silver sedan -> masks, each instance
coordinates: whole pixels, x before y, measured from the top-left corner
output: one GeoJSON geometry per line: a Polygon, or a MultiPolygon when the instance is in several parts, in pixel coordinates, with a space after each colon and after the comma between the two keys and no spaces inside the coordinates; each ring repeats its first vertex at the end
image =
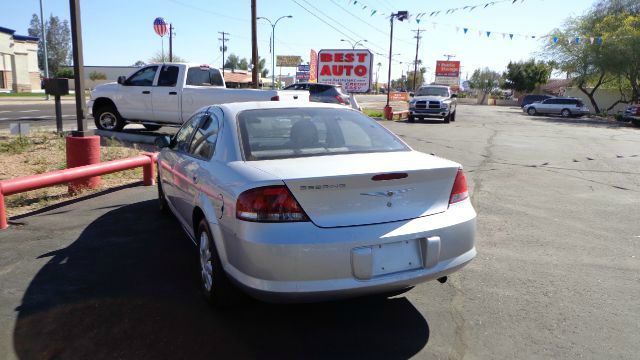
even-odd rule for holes
{"type": "Polygon", "coordinates": [[[476,256],[475,241],[476,215],[469,198],[465,177],[460,164],[416,151],[375,121],[356,111],[336,105],[313,103],[301,105],[278,102],[258,102],[209,106],[197,111],[172,138],[159,138],[158,144],[162,149],[158,159],[158,188],[161,208],[172,212],[199,250],[202,285],[206,296],[213,304],[230,304],[242,292],[267,301],[314,301],[381,293],[401,292],[421,282],[437,279],[445,281],[447,275],[469,263],[476,256]]]}

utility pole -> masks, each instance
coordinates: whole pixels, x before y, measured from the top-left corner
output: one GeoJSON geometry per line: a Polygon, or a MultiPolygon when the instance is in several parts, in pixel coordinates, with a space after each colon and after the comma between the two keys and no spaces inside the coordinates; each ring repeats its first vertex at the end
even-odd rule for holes
{"type": "Polygon", "coordinates": [[[253,85],[255,89],[259,89],[259,77],[258,56],[257,33],[257,17],[256,0],[251,0],[251,10],[252,44],[252,61],[253,65],[252,78],[253,85]]]}
{"type": "Polygon", "coordinates": [[[223,31],[222,32],[218,32],[222,37],[217,39],[222,42],[222,44],[220,48],[222,52],[222,70],[224,74],[225,55],[226,47],[226,42],[230,40],[224,36],[226,36],[230,35],[230,34],[223,31]]]}
{"type": "MultiPolygon", "coordinates": [[[[40,10],[41,30],[42,28],[41,34],[43,42],[44,60],[44,70],[45,78],[49,78],[48,59],[47,41],[46,34],[47,32],[45,28],[45,23],[43,15],[43,9],[42,0],[40,0],[40,10]]],[[[46,100],[49,100],[49,96],[48,93],[46,96],[46,100]]]]}
{"type": "Polygon", "coordinates": [[[417,88],[416,80],[417,78],[418,57],[419,48],[419,44],[421,37],[420,32],[425,30],[418,29],[416,30],[411,30],[416,33],[416,49],[414,65],[413,84],[413,91],[415,92],[417,88]]]}
{"type": "Polygon", "coordinates": [[[171,23],[169,25],[169,62],[171,62],[173,61],[172,50],[172,45],[173,29],[174,29],[171,23]]]}
{"type": "Polygon", "coordinates": [[[85,117],[85,107],[84,76],[83,49],[81,27],[80,4],[80,0],[69,0],[70,4],[70,15],[72,46],[72,51],[74,70],[74,78],[77,124],[77,131],[73,132],[73,136],[83,137],[88,135],[89,131],[87,125],[87,120],[85,117]]]}

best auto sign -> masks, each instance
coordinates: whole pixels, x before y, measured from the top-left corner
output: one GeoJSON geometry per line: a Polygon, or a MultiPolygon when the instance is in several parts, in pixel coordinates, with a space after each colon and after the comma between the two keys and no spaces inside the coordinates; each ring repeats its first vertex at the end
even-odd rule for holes
{"type": "Polygon", "coordinates": [[[353,93],[364,93],[369,91],[371,87],[373,56],[369,50],[364,49],[328,50],[324,49],[318,53],[318,83],[341,85],[346,92],[353,93]]]}

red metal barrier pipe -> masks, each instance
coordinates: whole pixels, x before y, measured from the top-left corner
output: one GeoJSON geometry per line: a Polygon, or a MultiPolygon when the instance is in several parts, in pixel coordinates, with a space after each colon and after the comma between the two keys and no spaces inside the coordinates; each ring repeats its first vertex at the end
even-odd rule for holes
{"type": "Polygon", "coordinates": [[[46,173],[5,180],[0,182],[0,230],[8,228],[4,200],[4,196],[69,182],[75,180],[97,176],[130,169],[138,167],[143,167],[143,177],[144,185],[154,185],[154,178],[155,162],[157,154],[153,153],[142,153],[145,155],[130,158],[115,160],[107,162],[83,166],[46,173]]]}

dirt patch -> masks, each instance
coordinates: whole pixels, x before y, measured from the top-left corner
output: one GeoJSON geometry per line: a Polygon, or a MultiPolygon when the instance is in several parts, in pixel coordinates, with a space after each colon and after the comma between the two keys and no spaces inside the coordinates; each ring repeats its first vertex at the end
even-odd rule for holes
{"type": "MultiPolygon", "coordinates": [[[[64,136],[51,132],[37,132],[25,137],[12,136],[4,134],[0,136],[0,181],[13,178],[59,170],[66,168],[66,148],[64,136]]],[[[8,196],[5,196],[5,203],[9,217],[26,213],[47,206],[79,197],[108,188],[142,181],[142,168],[134,169],[100,176],[102,180],[100,189],[87,190],[75,195],[69,195],[67,185],[59,185],[8,196]]],[[[140,155],[141,150],[135,145],[126,145],[115,140],[106,139],[101,146],[101,161],[107,161],[140,155]]]]}

